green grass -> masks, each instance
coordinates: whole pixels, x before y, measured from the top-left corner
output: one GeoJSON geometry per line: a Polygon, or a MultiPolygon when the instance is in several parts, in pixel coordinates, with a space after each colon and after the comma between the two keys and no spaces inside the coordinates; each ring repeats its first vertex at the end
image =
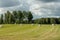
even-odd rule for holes
{"type": "Polygon", "coordinates": [[[21,24],[23,25],[17,24],[4,24],[2,28],[0,28],[0,40],[60,40],[60,25],[54,25],[56,26],[48,25],[49,24],[39,26],[39,24],[33,24],[35,25],[27,24],[21,24]]]}

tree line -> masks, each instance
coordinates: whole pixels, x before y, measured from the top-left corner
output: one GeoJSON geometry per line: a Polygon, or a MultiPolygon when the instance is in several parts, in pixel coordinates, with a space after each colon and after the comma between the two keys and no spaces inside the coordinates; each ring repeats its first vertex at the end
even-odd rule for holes
{"type": "Polygon", "coordinates": [[[36,23],[39,24],[60,24],[60,18],[42,18],[34,20],[35,25],[36,23]]]}
{"type": "Polygon", "coordinates": [[[31,23],[31,22],[33,18],[33,16],[31,12],[29,11],[11,11],[13,12],[7,11],[6,13],[2,14],[1,15],[0,20],[0,24],[18,24],[22,23],[20,24],[25,23],[31,23]]]}
{"type": "Polygon", "coordinates": [[[33,24],[31,23],[36,24],[60,24],[60,18],[45,18],[33,19],[33,16],[31,12],[29,11],[22,11],[18,10],[20,11],[11,11],[13,12],[8,11],[5,13],[0,15],[0,24],[33,24]]]}

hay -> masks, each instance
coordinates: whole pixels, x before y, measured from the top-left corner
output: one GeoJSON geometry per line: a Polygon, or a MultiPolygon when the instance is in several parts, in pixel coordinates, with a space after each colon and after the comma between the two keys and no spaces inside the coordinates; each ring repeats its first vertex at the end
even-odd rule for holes
{"type": "Polygon", "coordinates": [[[19,25],[22,26],[22,24],[19,25]]]}
{"type": "Polygon", "coordinates": [[[55,24],[52,24],[53,27],[55,24]]]}
{"type": "Polygon", "coordinates": [[[30,24],[33,25],[35,24],[30,24]]]}
{"type": "Polygon", "coordinates": [[[39,24],[38,26],[40,27],[42,25],[39,24]]]}
{"type": "Polygon", "coordinates": [[[0,28],[4,27],[2,26],[4,25],[0,25],[0,28]]]}

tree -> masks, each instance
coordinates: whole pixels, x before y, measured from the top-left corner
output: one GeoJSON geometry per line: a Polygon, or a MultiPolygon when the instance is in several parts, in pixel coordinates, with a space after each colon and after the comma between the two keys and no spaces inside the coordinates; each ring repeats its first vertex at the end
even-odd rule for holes
{"type": "Polygon", "coordinates": [[[3,14],[1,14],[0,23],[1,24],[3,24],[3,14]]]}
{"type": "Polygon", "coordinates": [[[17,12],[18,11],[13,11],[12,13],[13,15],[14,23],[16,23],[17,17],[18,17],[17,12]]]}
{"type": "Polygon", "coordinates": [[[28,18],[27,16],[28,20],[28,23],[31,23],[33,18],[33,16],[31,12],[29,10],[28,14],[28,18]]]}
{"type": "Polygon", "coordinates": [[[23,11],[23,17],[24,15],[23,23],[28,23],[28,18],[27,20],[28,16],[28,12],[27,11],[23,11]]]}
{"type": "Polygon", "coordinates": [[[18,17],[19,23],[22,23],[24,18],[24,16],[22,12],[23,11],[18,11],[18,15],[17,13],[18,17]]]}
{"type": "Polygon", "coordinates": [[[56,24],[56,22],[54,18],[51,18],[50,21],[51,24],[56,24]]]}
{"type": "Polygon", "coordinates": [[[11,22],[11,15],[10,11],[7,11],[7,13],[5,13],[5,20],[7,24],[10,24],[11,22]]]}

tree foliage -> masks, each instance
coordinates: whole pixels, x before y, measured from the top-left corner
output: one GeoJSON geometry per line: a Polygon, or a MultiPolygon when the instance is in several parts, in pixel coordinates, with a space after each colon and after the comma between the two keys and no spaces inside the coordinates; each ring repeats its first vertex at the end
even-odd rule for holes
{"type": "Polygon", "coordinates": [[[39,24],[60,24],[60,18],[45,18],[33,19],[33,16],[31,12],[29,11],[22,11],[18,10],[20,11],[11,11],[13,12],[8,11],[5,13],[0,15],[0,24],[28,24],[26,23],[32,24],[30,23],[39,24]]]}
{"type": "Polygon", "coordinates": [[[4,17],[3,17],[3,14],[1,14],[0,22],[1,21],[0,24],[5,23],[5,24],[20,24],[20,23],[29,23],[29,22],[32,22],[32,19],[33,17],[31,12],[26,12],[26,11],[12,11],[12,12],[8,11],[6,13],[4,13],[4,17]],[[3,18],[4,18],[4,19],[3,18]],[[27,19],[28,19],[28,20],[27,19]]]}

